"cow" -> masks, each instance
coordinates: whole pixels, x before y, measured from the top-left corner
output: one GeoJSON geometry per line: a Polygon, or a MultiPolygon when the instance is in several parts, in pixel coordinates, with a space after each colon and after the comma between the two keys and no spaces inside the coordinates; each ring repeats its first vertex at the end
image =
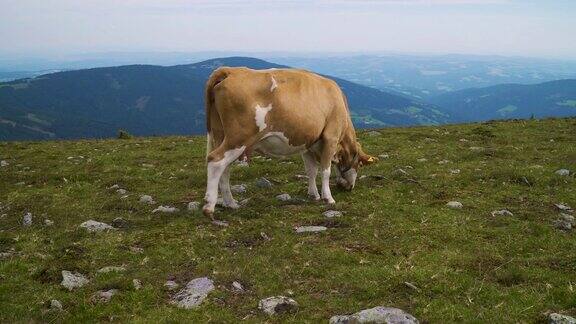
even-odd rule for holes
{"type": "Polygon", "coordinates": [[[357,141],[345,96],[336,82],[311,72],[297,69],[277,69],[255,70],[244,67],[220,67],[213,72],[207,81],[205,95],[207,130],[207,183],[203,213],[212,218],[220,189],[222,196],[222,206],[237,209],[239,204],[233,199],[229,183],[231,163],[238,159],[249,159],[253,152],[274,157],[285,157],[301,153],[308,178],[308,194],[311,199],[318,200],[322,199],[329,204],[335,204],[329,185],[332,162],[336,165],[337,184],[347,190],[354,188],[359,167],[378,161],[374,157],[367,155],[357,141]],[[321,170],[322,179],[320,195],[315,184],[319,165],[321,170]]]}

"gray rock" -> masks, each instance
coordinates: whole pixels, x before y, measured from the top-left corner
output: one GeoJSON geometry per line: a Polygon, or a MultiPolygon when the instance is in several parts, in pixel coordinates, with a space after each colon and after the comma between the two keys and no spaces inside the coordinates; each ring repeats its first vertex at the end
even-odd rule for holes
{"type": "Polygon", "coordinates": [[[92,295],[91,300],[92,302],[97,303],[108,303],[111,299],[112,297],[118,293],[118,289],[112,289],[108,290],[102,290],[98,291],[92,295]]]}
{"type": "Polygon", "coordinates": [[[232,284],[232,287],[234,291],[239,292],[244,292],[245,290],[243,286],[240,282],[236,281],[235,280],[232,284]]]}
{"type": "Polygon", "coordinates": [[[560,211],[569,212],[573,212],[573,209],[569,206],[565,204],[559,203],[560,204],[555,204],[555,207],[559,209],[560,211]]]}
{"type": "Polygon", "coordinates": [[[56,310],[59,311],[63,310],[63,306],[62,306],[61,302],[55,299],[52,299],[50,302],[50,309],[56,310]]]}
{"type": "Polygon", "coordinates": [[[122,272],[126,271],[126,268],[123,266],[107,266],[102,268],[97,271],[99,273],[120,272],[122,272]]]}
{"type": "Polygon", "coordinates": [[[457,201],[451,201],[447,203],[446,206],[453,209],[459,209],[463,208],[463,204],[457,201]]]}
{"type": "Polygon", "coordinates": [[[323,211],[323,216],[327,217],[328,218],[340,217],[342,216],[342,212],[340,211],[332,210],[328,210],[324,212],[323,211]]]}
{"type": "Polygon", "coordinates": [[[129,222],[121,217],[117,217],[111,223],[114,228],[128,228],[129,226],[129,222]]]}
{"type": "Polygon", "coordinates": [[[513,216],[513,213],[506,209],[501,209],[503,210],[496,210],[491,212],[491,215],[495,217],[496,216],[513,216]]]}
{"type": "Polygon", "coordinates": [[[276,314],[285,313],[291,313],[297,311],[299,306],[297,302],[293,299],[288,297],[282,296],[274,296],[270,297],[260,300],[259,303],[258,308],[266,314],[271,316],[276,314]]]}
{"type": "Polygon", "coordinates": [[[7,161],[3,160],[1,160],[0,163],[0,167],[7,167],[9,164],[7,161]]]}
{"type": "Polygon", "coordinates": [[[138,290],[142,288],[142,282],[138,279],[133,279],[132,284],[133,282],[133,286],[135,290],[138,290]]]}
{"type": "Polygon", "coordinates": [[[127,192],[127,190],[120,188],[121,189],[117,189],[116,192],[120,195],[125,195],[127,192]]]}
{"type": "Polygon", "coordinates": [[[32,225],[33,219],[32,214],[29,212],[28,212],[23,216],[22,225],[27,227],[32,225]]]}
{"type": "Polygon", "coordinates": [[[560,169],[556,171],[555,170],[555,174],[561,176],[568,176],[570,175],[570,171],[566,169],[560,169]]]}
{"type": "Polygon", "coordinates": [[[110,187],[108,188],[113,190],[115,189],[119,189],[121,187],[117,184],[115,184],[110,187]]]}
{"type": "Polygon", "coordinates": [[[264,188],[264,189],[273,187],[273,184],[267,179],[263,177],[261,178],[259,178],[255,183],[256,186],[260,188],[264,188]]]}
{"type": "Polygon", "coordinates": [[[227,227],[229,226],[228,222],[220,220],[213,220],[211,223],[214,225],[222,227],[227,227]]]}
{"type": "Polygon", "coordinates": [[[327,229],[327,227],[323,226],[300,226],[295,228],[297,234],[298,233],[317,232],[326,231],[327,229]]]}
{"type": "Polygon", "coordinates": [[[148,195],[142,195],[141,197],[140,195],[139,202],[142,203],[151,204],[155,204],[155,202],[152,196],[148,195]]]}
{"type": "Polygon", "coordinates": [[[85,228],[87,231],[92,232],[99,232],[107,230],[114,230],[114,227],[111,226],[105,223],[99,222],[92,220],[88,220],[79,225],[81,226],[79,227],[85,228]]]}
{"type": "Polygon", "coordinates": [[[62,279],[61,285],[71,291],[72,290],[76,288],[79,288],[83,286],[89,282],[89,280],[83,275],[77,272],[73,273],[69,271],[63,270],[62,273],[63,281],[62,279]]]}
{"type": "Polygon", "coordinates": [[[552,313],[548,315],[548,323],[551,324],[576,324],[576,319],[570,316],[556,313],[552,313]]]}
{"type": "Polygon", "coordinates": [[[420,158],[416,160],[418,161],[417,162],[423,163],[421,162],[425,162],[429,161],[425,158],[420,158]]]}
{"type": "Polygon", "coordinates": [[[291,196],[289,194],[285,193],[278,195],[276,197],[277,200],[284,201],[284,202],[289,201],[291,200],[291,196]]]}
{"type": "Polygon", "coordinates": [[[483,147],[471,146],[469,149],[472,151],[483,151],[484,149],[483,147]]]}
{"type": "Polygon", "coordinates": [[[178,209],[174,207],[168,206],[161,206],[163,205],[159,206],[151,212],[154,213],[160,212],[163,213],[173,213],[178,211],[178,209]]]}
{"type": "Polygon", "coordinates": [[[378,155],[379,158],[384,159],[388,159],[390,157],[389,154],[385,154],[387,153],[378,155]]]}
{"type": "Polygon", "coordinates": [[[179,284],[172,280],[169,280],[165,282],[164,286],[169,290],[174,290],[178,288],[179,286],[179,284]]]}
{"type": "Polygon", "coordinates": [[[553,223],[555,227],[561,230],[568,231],[572,230],[576,225],[576,222],[574,216],[563,213],[561,213],[560,217],[556,220],[553,223]]]}
{"type": "Polygon", "coordinates": [[[238,184],[240,185],[232,185],[230,188],[232,193],[241,194],[241,193],[245,193],[247,190],[247,189],[246,185],[242,184],[238,184]]]}
{"type": "Polygon", "coordinates": [[[190,211],[197,211],[200,207],[200,203],[195,201],[188,203],[187,208],[190,211]]]}
{"type": "Polygon", "coordinates": [[[45,226],[51,226],[55,223],[53,221],[49,219],[45,219],[44,222],[45,226]]]}
{"type": "Polygon", "coordinates": [[[172,298],[171,303],[175,305],[180,308],[189,309],[198,307],[208,295],[211,291],[215,289],[213,281],[206,277],[200,277],[192,280],[172,298]]]}
{"type": "Polygon", "coordinates": [[[376,131],[370,131],[366,133],[367,136],[374,137],[381,136],[382,134],[380,132],[376,131]]]}
{"type": "Polygon", "coordinates": [[[413,316],[400,309],[395,308],[378,306],[370,309],[363,310],[351,315],[339,315],[331,317],[329,323],[332,324],[342,324],[363,323],[386,324],[416,324],[420,322],[413,316]]]}

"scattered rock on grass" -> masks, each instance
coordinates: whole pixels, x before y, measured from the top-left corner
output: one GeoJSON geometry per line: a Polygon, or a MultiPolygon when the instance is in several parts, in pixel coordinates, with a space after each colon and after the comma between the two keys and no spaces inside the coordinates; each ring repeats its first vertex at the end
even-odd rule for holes
{"type": "Polygon", "coordinates": [[[291,200],[291,196],[289,194],[285,193],[279,195],[277,195],[276,198],[277,199],[281,201],[285,201],[283,202],[289,201],[291,200]]]}
{"type": "Polygon", "coordinates": [[[420,158],[416,160],[418,161],[417,162],[423,163],[421,162],[425,162],[429,161],[425,158],[420,158]]]}
{"type": "Polygon", "coordinates": [[[327,230],[327,227],[323,226],[300,226],[295,228],[297,234],[298,233],[317,232],[319,232],[327,230]]]}
{"type": "Polygon", "coordinates": [[[365,134],[371,137],[374,137],[381,136],[381,133],[377,131],[370,131],[365,134]]]}
{"type": "Polygon", "coordinates": [[[116,192],[120,195],[125,195],[127,192],[127,190],[120,188],[121,189],[117,189],[116,192]]]}
{"type": "Polygon", "coordinates": [[[200,203],[195,201],[193,201],[188,203],[187,208],[190,211],[195,211],[199,209],[200,207],[200,203]]]}
{"type": "Polygon", "coordinates": [[[128,228],[129,226],[129,222],[121,217],[117,217],[111,223],[114,228],[128,228]]]}
{"type": "Polygon", "coordinates": [[[220,220],[213,220],[212,223],[214,225],[222,227],[227,227],[229,226],[228,222],[220,220]]]}
{"type": "Polygon", "coordinates": [[[92,295],[91,300],[92,302],[97,303],[108,303],[111,299],[112,297],[118,293],[118,289],[112,289],[108,290],[102,290],[98,291],[92,295]]]}
{"type": "Polygon", "coordinates": [[[569,206],[565,204],[561,203],[559,204],[555,204],[556,208],[557,208],[561,211],[568,212],[573,212],[573,209],[569,206]]]}
{"type": "Polygon", "coordinates": [[[106,230],[112,230],[115,228],[105,223],[99,222],[92,220],[88,220],[79,225],[81,226],[80,227],[84,228],[90,232],[98,232],[106,230]]]}
{"type": "Polygon", "coordinates": [[[138,290],[142,288],[142,282],[138,279],[133,279],[132,284],[133,282],[133,286],[135,290],[138,290]]]}
{"type": "Polygon", "coordinates": [[[155,204],[155,202],[152,196],[148,195],[142,195],[141,197],[140,195],[139,202],[142,203],[151,204],[155,204]]]}
{"type": "Polygon", "coordinates": [[[178,211],[178,209],[174,207],[168,206],[161,206],[163,205],[159,206],[151,212],[154,213],[160,212],[165,213],[173,213],[178,211]]]}
{"type": "Polygon", "coordinates": [[[64,270],[62,271],[62,275],[63,281],[62,279],[61,285],[71,291],[72,290],[76,288],[79,288],[83,286],[89,282],[89,280],[83,275],[77,272],[73,273],[69,271],[64,270]]]}
{"type": "Polygon", "coordinates": [[[332,210],[328,210],[324,212],[323,211],[323,216],[327,217],[328,218],[340,217],[342,216],[342,212],[340,211],[332,210]]]}
{"type": "Polygon", "coordinates": [[[211,291],[215,289],[213,281],[206,277],[200,277],[192,280],[172,298],[171,303],[176,305],[177,307],[187,309],[198,307],[208,295],[211,291]]]}
{"type": "Polygon", "coordinates": [[[451,201],[447,203],[446,206],[453,209],[459,209],[463,208],[463,204],[457,201],[451,201]]]}
{"type": "Polygon", "coordinates": [[[45,226],[51,226],[55,223],[53,221],[49,219],[45,219],[44,222],[45,226]]]}
{"type": "Polygon", "coordinates": [[[3,160],[0,161],[0,166],[3,167],[7,167],[9,164],[7,161],[3,160]]]}
{"type": "Polygon", "coordinates": [[[264,188],[264,189],[273,187],[273,184],[267,179],[263,177],[260,178],[255,182],[256,186],[260,188],[264,188]]]}
{"type": "Polygon", "coordinates": [[[383,159],[388,159],[390,157],[389,154],[381,154],[377,156],[380,158],[383,159]]]}
{"type": "Polygon", "coordinates": [[[293,299],[288,297],[282,296],[274,296],[270,297],[260,300],[259,303],[258,308],[266,314],[271,316],[276,314],[287,313],[291,313],[297,311],[299,306],[297,302],[293,299]]]}
{"type": "Polygon", "coordinates": [[[98,273],[102,273],[117,272],[122,272],[126,271],[126,268],[123,266],[107,266],[98,270],[98,273]]]}
{"type": "Polygon", "coordinates": [[[566,169],[560,169],[556,171],[555,170],[555,174],[559,175],[560,176],[568,176],[570,175],[570,171],[566,169]]]}
{"type": "Polygon", "coordinates": [[[331,317],[329,323],[332,324],[341,324],[364,323],[376,323],[399,324],[416,324],[420,322],[413,316],[397,308],[379,306],[369,309],[363,310],[351,315],[339,315],[331,317]]]}
{"type": "Polygon", "coordinates": [[[23,216],[22,225],[28,227],[26,226],[31,226],[33,221],[32,216],[33,215],[29,212],[28,212],[23,216]]]}
{"type": "Polygon", "coordinates": [[[232,287],[235,292],[243,292],[245,291],[243,286],[240,282],[236,281],[235,280],[232,284],[232,287]]]}
{"type": "Polygon", "coordinates": [[[61,302],[55,299],[52,299],[50,302],[50,309],[56,310],[59,311],[63,310],[63,306],[62,306],[61,302]]]}
{"type": "Polygon", "coordinates": [[[245,193],[247,190],[247,189],[246,185],[242,184],[238,184],[240,185],[232,185],[230,188],[232,193],[241,194],[241,193],[245,193]]]}
{"type": "Polygon", "coordinates": [[[513,213],[506,209],[501,209],[503,210],[496,210],[491,212],[491,215],[495,217],[496,216],[513,216],[513,213]]]}
{"type": "Polygon", "coordinates": [[[178,288],[179,286],[179,284],[172,280],[169,280],[165,282],[164,286],[169,290],[174,290],[178,288]]]}
{"type": "Polygon", "coordinates": [[[568,231],[572,230],[576,225],[576,221],[574,217],[574,216],[568,214],[562,213],[561,213],[559,218],[558,219],[554,221],[554,226],[557,228],[561,230],[568,231]]]}
{"type": "Polygon", "coordinates": [[[548,323],[551,324],[576,324],[576,319],[570,316],[560,314],[556,313],[552,313],[548,315],[548,323]]]}

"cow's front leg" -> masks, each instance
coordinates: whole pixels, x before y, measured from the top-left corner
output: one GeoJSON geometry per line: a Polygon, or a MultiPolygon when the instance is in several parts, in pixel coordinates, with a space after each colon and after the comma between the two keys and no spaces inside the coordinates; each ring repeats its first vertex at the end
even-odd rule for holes
{"type": "Polygon", "coordinates": [[[234,200],[230,187],[229,178],[230,180],[230,170],[231,166],[229,165],[224,171],[220,179],[219,187],[222,194],[223,202],[223,206],[229,208],[235,209],[239,208],[239,207],[238,203],[234,200]]]}
{"type": "Polygon", "coordinates": [[[307,151],[302,154],[306,172],[308,177],[308,196],[315,200],[320,200],[320,196],[316,184],[316,179],[318,171],[318,164],[314,156],[311,152],[307,151]]]}
{"type": "Polygon", "coordinates": [[[331,171],[331,162],[336,150],[336,143],[332,143],[325,141],[325,144],[323,148],[322,153],[320,160],[320,165],[322,172],[322,189],[321,196],[324,201],[330,204],[335,204],[335,201],[332,196],[329,183],[331,171]]]}
{"type": "Polygon", "coordinates": [[[210,153],[207,158],[208,162],[207,167],[207,186],[205,198],[206,203],[203,208],[204,215],[212,217],[217,200],[218,194],[218,188],[221,177],[231,163],[239,157],[243,153],[245,146],[233,149],[226,149],[226,145],[222,144],[215,150],[210,153]]]}

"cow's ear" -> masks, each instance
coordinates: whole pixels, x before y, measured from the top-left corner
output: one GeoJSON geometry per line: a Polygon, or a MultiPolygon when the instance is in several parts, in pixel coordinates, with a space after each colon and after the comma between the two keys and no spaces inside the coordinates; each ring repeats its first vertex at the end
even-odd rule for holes
{"type": "Polygon", "coordinates": [[[377,162],[378,160],[378,158],[374,157],[364,153],[361,153],[359,158],[359,162],[360,166],[369,165],[377,162]]]}

